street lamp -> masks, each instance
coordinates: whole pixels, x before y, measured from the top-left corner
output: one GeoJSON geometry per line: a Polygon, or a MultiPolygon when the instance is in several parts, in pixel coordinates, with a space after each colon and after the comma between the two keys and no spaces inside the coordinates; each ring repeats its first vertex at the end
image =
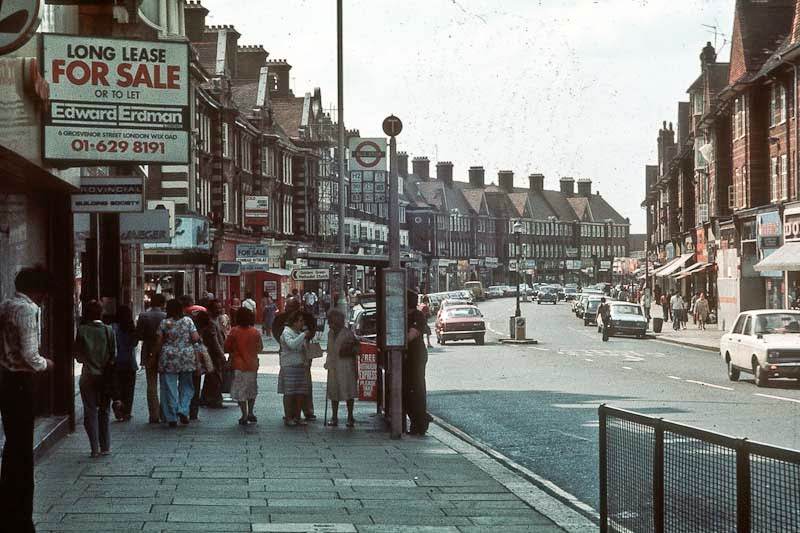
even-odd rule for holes
{"type": "Polygon", "coordinates": [[[520,238],[523,231],[523,224],[516,220],[512,227],[515,238],[515,255],[517,256],[516,297],[516,306],[515,317],[521,317],[520,304],[520,253],[520,238]]]}

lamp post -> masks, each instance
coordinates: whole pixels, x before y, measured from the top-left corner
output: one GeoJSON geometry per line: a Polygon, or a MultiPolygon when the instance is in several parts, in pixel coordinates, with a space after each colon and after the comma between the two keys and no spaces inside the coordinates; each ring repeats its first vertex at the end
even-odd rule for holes
{"type": "Polygon", "coordinates": [[[513,225],[513,231],[515,238],[515,254],[517,257],[517,261],[516,306],[515,317],[521,317],[520,302],[520,270],[521,266],[520,253],[520,239],[523,229],[523,225],[517,220],[513,225]]]}

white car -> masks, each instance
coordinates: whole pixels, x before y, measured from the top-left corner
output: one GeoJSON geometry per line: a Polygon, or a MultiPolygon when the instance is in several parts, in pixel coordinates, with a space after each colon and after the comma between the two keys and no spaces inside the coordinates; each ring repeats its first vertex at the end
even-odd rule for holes
{"type": "Polygon", "coordinates": [[[769,378],[780,377],[800,378],[800,311],[780,310],[755,310],[740,313],[730,332],[723,335],[720,341],[720,354],[728,368],[728,376],[731,381],[738,381],[741,372],[753,373],[756,385],[760,387],[766,386],[769,378]]]}

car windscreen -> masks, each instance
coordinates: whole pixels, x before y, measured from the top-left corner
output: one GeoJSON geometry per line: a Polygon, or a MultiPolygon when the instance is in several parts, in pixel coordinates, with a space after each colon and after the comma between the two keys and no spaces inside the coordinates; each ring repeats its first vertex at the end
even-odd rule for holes
{"type": "Polygon", "coordinates": [[[800,333],[800,313],[777,313],[762,314],[755,316],[755,323],[754,334],[793,334],[800,333]]]}
{"type": "Polygon", "coordinates": [[[589,300],[587,304],[587,310],[590,311],[596,311],[600,304],[600,300],[589,300]]]}
{"type": "Polygon", "coordinates": [[[477,308],[466,307],[457,308],[449,309],[446,314],[446,318],[463,318],[480,317],[482,316],[480,312],[477,308]]]}
{"type": "Polygon", "coordinates": [[[640,306],[634,305],[613,305],[611,308],[612,314],[619,315],[633,315],[642,316],[643,313],[640,306]]]}

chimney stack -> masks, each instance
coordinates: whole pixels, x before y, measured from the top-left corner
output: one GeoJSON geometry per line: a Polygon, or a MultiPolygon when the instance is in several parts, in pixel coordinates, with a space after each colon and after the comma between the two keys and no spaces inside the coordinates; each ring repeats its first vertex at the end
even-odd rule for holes
{"type": "Polygon", "coordinates": [[[578,182],[578,195],[585,197],[590,197],[592,193],[592,189],[591,185],[592,183],[591,179],[587,178],[579,178],[577,184],[578,182]]]}
{"type": "Polygon", "coordinates": [[[192,42],[199,43],[204,40],[205,24],[209,10],[203,6],[199,0],[188,0],[185,6],[184,12],[186,37],[192,42]]]}
{"type": "Polygon", "coordinates": [[[275,60],[268,60],[267,65],[269,70],[270,82],[271,83],[270,90],[271,95],[283,97],[293,96],[290,86],[290,75],[291,65],[284,59],[279,59],[275,60]]]}
{"type": "Polygon", "coordinates": [[[437,179],[443,181],[447,186],[451,186],[453,181],[453,163],[448,161],[437,162],[436,169],[437,179]]]}
{"type": "Polygon", "coordinates": [[[426,179],[430,178],[430,174],[429,170],[430,162],[428,158],[424,156],[419,157],[412,158],[412,170],[414,175],[420,178],[426,179]]]}
{"type": "Polygon", "coordinates": [[[530,190],[536,192],[540,192],[544,190],[544,175],[542,174],[537,173],[529,175],[529,186],[530,190]]]}
{"type": "Polygon", "coordinates": [[[404,178],[409,176],[408,168],[408,153],[404,151],[399,151],[397,155],[398,175],[404,178]]]}
{"type": "Polygon", "coordinates": [[[560,180],[560,189],[561,193],[571,196],[574,195],[574,186],[575,180],[571,177],[562,177],[560,180]]]}
{"type": "Polygon", "coordinates": [[[267,66],[267,58],[269,54],[262,45],[255,45],[253,46],[238,46],[237,51],[237,69],[236,78],[243,80],[256,80],[260,77],[261,68],[267,66]]]}
{"type": "Polygon", "coordinates": [[[469,183],[472,188],[483,188],[485,185],[485,171],[483,166],[471,166],[468,171],[469,177],[469,183]]]}
{"type": "Polygon", "coordinates": [[[508,193],[513,192],[514,186],[514,175],[513,171],[507,170],[502,170],[498,172],[498,181],[499,187],[503,190],[508,193]]]}

